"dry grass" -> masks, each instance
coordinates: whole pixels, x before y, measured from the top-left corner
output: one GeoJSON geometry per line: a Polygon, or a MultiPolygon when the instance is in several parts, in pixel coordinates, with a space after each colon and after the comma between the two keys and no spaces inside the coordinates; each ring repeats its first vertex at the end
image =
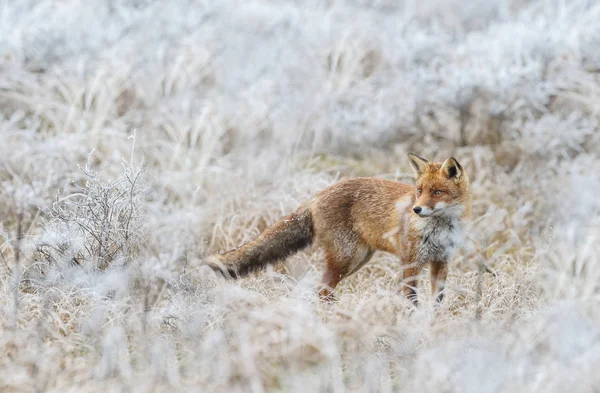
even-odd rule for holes
{"type": "Polygon", "coordinates": [[[400,1],[180,1],[22,1],[1,3],[0,9],[0,392],[184,391],[221,392],[596,392],[600,383],[600,251],[600,178],[596,175],[600,162],[600,27],[600,6],[594,1],[400,1]],[[391,255],[377,254],[371,263],[340,286],[338,303],[322,305],[314,295],[323,265],[318,249],[299,253],[284,264],[236,282],[224,282],[198,266],[200,256],[244,243],[318,191],[345,176],[380,176],[410,181],[407,151],[440,160],[452,155],[460,160],[472,180],[474,217],[467,245],[451,266],[447,295],[440,310],[430,304],[426,274],[421,285],[422,308],[412,311],[400,293],[397,260],[391,255]],[[483,273],[483,263],[498,274],[483,273]]]}

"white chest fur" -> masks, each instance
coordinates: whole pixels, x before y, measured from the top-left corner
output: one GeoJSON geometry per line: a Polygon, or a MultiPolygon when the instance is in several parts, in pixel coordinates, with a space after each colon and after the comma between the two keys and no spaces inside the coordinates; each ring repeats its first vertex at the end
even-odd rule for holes
{"type": "Polygon", "coordinates": [[[415,227],[421,234],[421,238],[420,242],[417,246],[417,263],[423,264],[435,261],[440,261],[449,262],[456,252],[457,248],[462,245],[463,237],[460,219],[456,217],[433,216],[426,218],[420,218],[414,222],[415,227]]]}

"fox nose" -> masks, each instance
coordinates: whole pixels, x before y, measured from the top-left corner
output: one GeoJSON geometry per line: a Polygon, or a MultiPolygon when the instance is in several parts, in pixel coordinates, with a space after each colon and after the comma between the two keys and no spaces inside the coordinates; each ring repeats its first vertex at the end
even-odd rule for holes
{"type": "Polygon", "coordinates": [[[420,206],[414,206],[413,209],[413,211],[417,214],[421,213],[422,209],[420,206]]]}

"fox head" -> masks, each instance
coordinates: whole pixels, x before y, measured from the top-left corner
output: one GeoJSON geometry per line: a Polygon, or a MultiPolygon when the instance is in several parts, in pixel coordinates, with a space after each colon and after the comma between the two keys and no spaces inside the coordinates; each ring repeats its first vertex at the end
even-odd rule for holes
{"type": "Polygon", "coordinates": [[[425,159],[410,152],[408,155],[411,166],[415,173],[416,178],[417,198],[412,210],[421,217],[438,216],[454,216],[458,217],[462,215],[470,199],[469,188],[469,180],[464,170],[455,158],[451,157],[447,159],[444,163],[430,163],[425,159]]]}

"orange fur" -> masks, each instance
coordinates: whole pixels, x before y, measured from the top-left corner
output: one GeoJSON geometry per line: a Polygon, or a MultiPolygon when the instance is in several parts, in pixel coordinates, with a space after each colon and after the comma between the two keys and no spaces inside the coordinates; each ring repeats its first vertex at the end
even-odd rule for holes
{"type": "Polygon", "coordinates": [[[212,258],[212,266],[235,277],[282,259],[296,251],[313,244],[325,249],[326,268],[323,278],[322,298],[330,299],[335,288],[342,280],[357,271],[368,262],[376,250],[394,253],[400,257],[403,265],[404,293],[416,303],[416,291],[418,274],[425,264],[431,263],[431,282],[433,294],[440,301],[448,269],[447,265],[460,241],[460,229],[463,219],[471,217],[471,199],[467,175],[455,159],[451,158],[442,163],[431,163],[413,154],[408,155],[416,176],[416,186],[377,178],[354,178],[341,181],[318,193],[292,214],[266,230],[256,239],[237,249],[212,258]]]}

